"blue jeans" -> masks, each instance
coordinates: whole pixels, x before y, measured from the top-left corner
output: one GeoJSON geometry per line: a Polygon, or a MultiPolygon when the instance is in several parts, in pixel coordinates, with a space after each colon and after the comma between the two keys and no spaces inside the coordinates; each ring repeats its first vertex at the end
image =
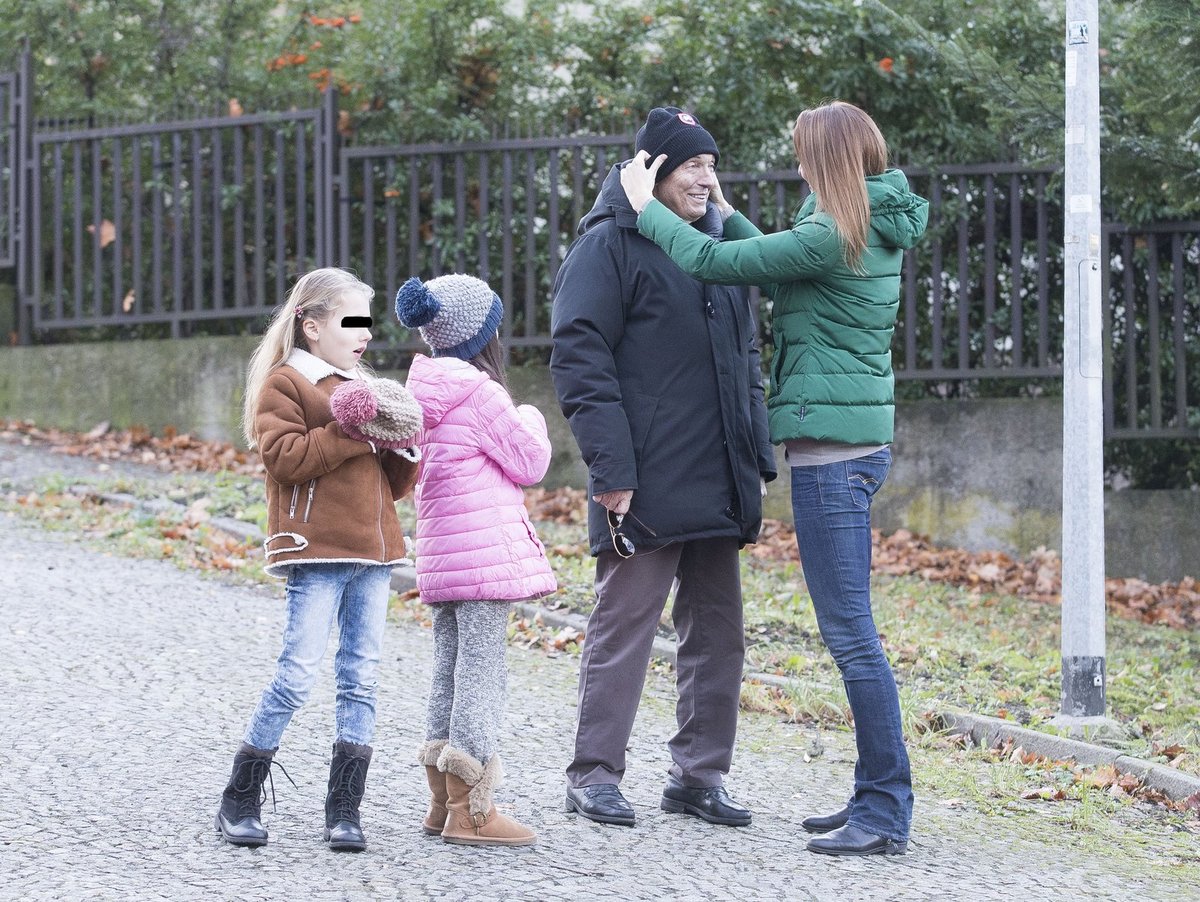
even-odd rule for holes
{"type": "Polygon", "coordinates": [[[870,583],[872,543],[870,517],[871,500],[886,478],[892,459],[887,448],[861,458],[824,465],[792,468],[792,499],[798,546],[807,587],[812,598],[821,636],[840,670],[854,719],[858,759],[855,769],[855,787],[849,823],[873,834],[897,841],[908,840],[913,800],[909,761],[902,734],[899,702],[895,681],[881,645],[871,612],[870,583]]]}
{"type": "Polygon", "coordinates": [[[263,693],[243,740],[258,749],[275,749],[294,712],[305,703],[316,680],[318,669],[335,622],[339,628],[340,643],[334,662],[336,689],[336,741],[367,745],[374,735],[377,680],[390,585],[390,566],[358,563],[304,563],[291,566],[286,584],[287,618],[282,649],[274,678],[263,693]]]}

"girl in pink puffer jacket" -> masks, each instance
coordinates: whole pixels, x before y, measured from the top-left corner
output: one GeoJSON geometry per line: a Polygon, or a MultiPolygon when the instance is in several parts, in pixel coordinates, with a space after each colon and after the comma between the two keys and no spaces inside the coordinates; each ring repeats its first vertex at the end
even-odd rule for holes
{"type": "Polygon", "coordinates": [[[433,356],[415,355],[406,384],[424,411],[423,428],[416,437],[422,456],[415,493],[417,512],[416,547],[418,590],[433,610],[434,660],[425,739],[418,752],[433,796],[422,829],[448,842],[472,845],[529,845],[537,840],[532,830],[497,812],[491,799],[502,770],[497,750],[507,677],[505,661],[508,602],[545,596],[556,591],[556,581],[525,508],[522,487],[541,481],[549,464],[551,450],[543,415],[531,405],[515,405],[507,390],[499,332],[502,302],[483,280],[455,273],[424,282],[411,277],[396,295],[396,314],[406,328],[418,328],[433,356]]]}

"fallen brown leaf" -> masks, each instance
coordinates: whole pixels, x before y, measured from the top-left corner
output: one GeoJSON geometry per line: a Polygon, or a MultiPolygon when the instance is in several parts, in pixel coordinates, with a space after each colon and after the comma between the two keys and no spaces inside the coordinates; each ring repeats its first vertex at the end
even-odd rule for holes
{"type": "Polygon", "coordinates": [[[1062,801],[1066,799],[1066,794],[1063,789],[1053,786],[1048,785],[1021,793],[1020,798],[1028,800],[1037,799],[1055,801],[1062,801]]]}
{"type": "Polygon", "coordinates": [[[1104,789],[1117,783],[1121,776],[1112,765],[1101,765],[1091,770],[1076,775],[1076,781],[1089,786],[1104,789]]]}
{"type": "MultiPolygon", "coordinates": [[[[1022,561],[999,552],[968,552],[961,549],[935,547],[926,539],[904,528],[886,536],[877,530],[873,533],[875,570],[881,574],[904,575],[971,588],[982,593],[1005,593],[1047,604],[1061,603],[1061,561],[1055,551],[1040,547],[1022,561]]],[[[20,440],[40,442],[65,453],[107,460],[135,459],[175,472],[234,472],[246,475],[260,475],[264,472],[258,456],[225,443],[200,441],[167,428],[159,439],[144,429],[105,432],[97,436],[40,428],[28,421],[0,421],[0,432],[20,436],[20,440]]],[[[1111,578],[1105,581],[1108,610],[1114,614],[1178,629],[1200,629],[1200,584],[1192,577],[1176,583],[1150,584],[1140,580],[1111,578]]],[[[581,526],[586,523],[587,497],[583,490],[571,488],[548,489],[536,488],[525,491],[526,504],[533,519],[581,526]]],[[[750,556],[765,561],[795,562],[798,558],[794,528],[790,522],[764,519],[757,543],[746,548],[750,556]]],[[[586,543],[559,545],[551,550],[564,556],[587,555],[586,543]]]]}

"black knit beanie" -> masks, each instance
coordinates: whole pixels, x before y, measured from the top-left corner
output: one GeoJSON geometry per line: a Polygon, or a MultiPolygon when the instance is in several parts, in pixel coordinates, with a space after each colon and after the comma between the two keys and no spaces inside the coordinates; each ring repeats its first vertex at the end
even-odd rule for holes
{"type": "Polygon", "coordinates": [[[694,116],[676,107],[659,107],[651,110],[644,125],[637,132],[635,140],[635,152],[643,150],[647,151],[651,163],[659,154],[667,154],[667,158],[657,172],[656,181],[660,181],[676,168],[694,156],[704,153],[710,153],[719,161],[719,151],[711,134],[701,126],[694,116]]]}

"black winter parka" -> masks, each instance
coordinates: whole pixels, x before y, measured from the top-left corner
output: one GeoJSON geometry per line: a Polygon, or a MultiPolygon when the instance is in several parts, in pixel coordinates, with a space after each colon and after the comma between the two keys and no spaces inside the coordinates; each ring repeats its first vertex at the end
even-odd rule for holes
{"type": "MultiPolygon", "coordinates": [[[[743,544],[755,542],[761,525],[760,479],[773,480],[777,471],[769,436],[754,321],[745,288],[705,284],[686,275],[655,244],[637,233],[636,216],[620,184],[620,163],[609,172],[593,209],[586,215],[558,273],[553,290],[551,371],[557,395],[589,470],[588,496],[616,490],[634,490],[631,507],[622,529],[639,550],[696,538],[735,537],[743,544]]],[[[603,507],[589,500],[589,540],[593,555],[613,546],[603,507]]],[[[719,239],[723,225],[714,204],[694,226],[719,239]]]]}

